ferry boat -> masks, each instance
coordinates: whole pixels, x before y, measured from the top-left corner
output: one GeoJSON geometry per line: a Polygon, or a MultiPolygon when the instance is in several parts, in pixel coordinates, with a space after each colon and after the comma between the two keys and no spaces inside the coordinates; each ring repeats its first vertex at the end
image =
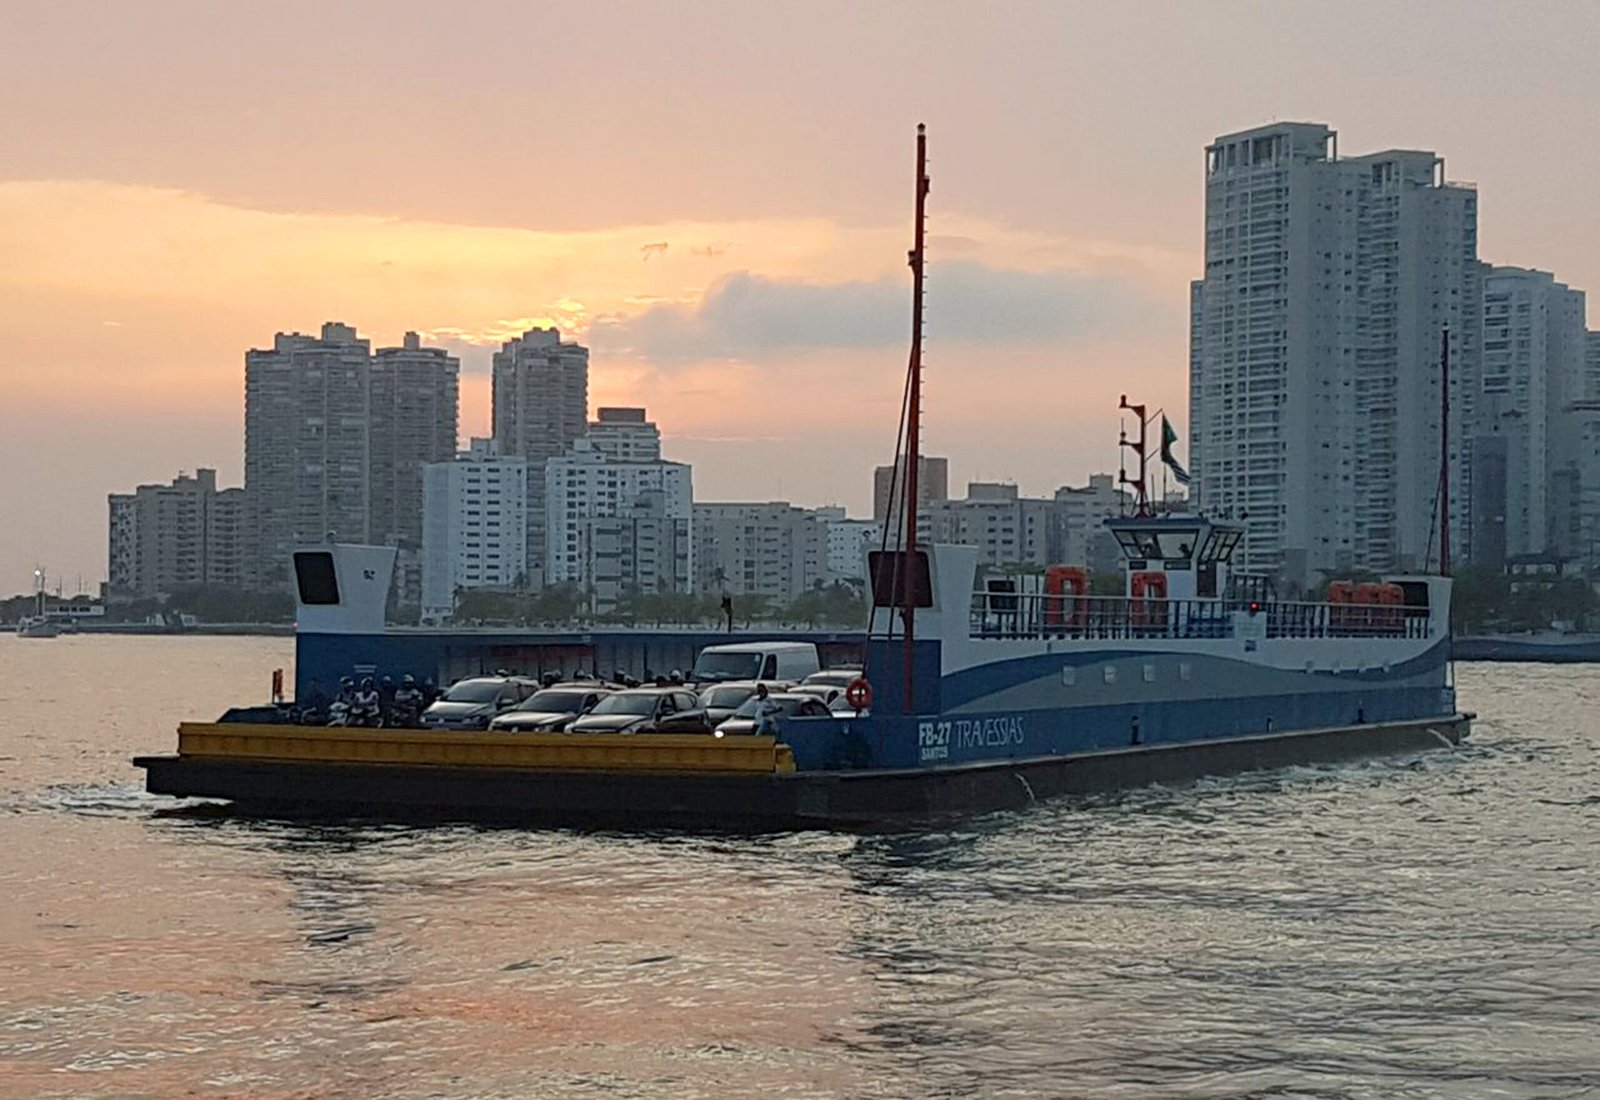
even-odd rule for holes
{"type": "MultiPolygon", "coordinates": [[[[1078,569],[1062,568],[1036,579],[980,577],[976,547],[942,545],[896,552],[905,584],[879,585],[869,635],[812,635],[837,654],[863,654],[854,714],[785,719],[778,736],[515,734],[407,729],[330,729],[290,725],[267,712],[242,711],[237,720],[180,725],[178,753],[137,758],[152,793],[225,799],[248,813],[526,822],[536,824],[742,828],[873,827],[1027,805],[1047,797],[1387,752],[1413,752],[1458,742],[1469,729],[1449,680],[1449,579],[1404,575],[1332,603],[1277,601],[1229,571],[1239,527],[1190,515],[1147,515],[1108,521],[1125,555],[1126,590],[1119,596],[1087,595],[1078,569]],[[898,629],[910,607],[917,625],[909,647],[898,629]]],[[[334,681],[341,672],[383,670],[429,678],[469,654],[481,668],[512,653],[537,662],[625,660],[623,641],[639,656],[730,636],[679,632],[615,632],[613,636],[384,629],[382,620],[394,550],[380,547],[328,546],[295,552],[300,591],[297,682],[334,681]]],[[[879,557],[878,581],[895,571],[879,557]]]]}
{"type": "Polygon", "coordinates": [[[45,575],[42,568],[36,568],[34,574],[36,594],[36,610],[34,616],[24,616],[19,620],[16,631],[19,637],[37,639],[58,637],[62,631],[61,624],[47,613],[45,575]]]}
{"type": "MultiPolygon", "coordinates": [[[[1092,595],[1083,569],[1058,565],[1035,577],[981,575],[976,547],[919,544],[917,516],[926,142],[919,127],[910,359],[889,538],[869,556],[870,620],[863,635],[812,636],[821,653],[859,658],[862,673],[848,688],[850,713],[785,719],[774,735],[524,733],[308,728],[287,724],[276,710],[239,712],[226,722],[181,724],[177,753],[137,758],[152,793],[225,799],[247,812],[640,827],[667,825],[724,829],[895,826],[960,814],[1022,807],[1053,796],[1386,752],[1411,752],[1458,743],[1471,718],[1457,710],[1450,668],[1450,580],[1445,576],[1396,576],[1373,585],[1333,584],[1323,602],[1280,601],[1265,580],[1232,571],[1242,526],[1197,515],[1158,515],[1148,506],[1144,409],[1136,441],[1123,440],[1139,459],[1134,514],[1107,521],[1123,555],[1123,591],[1115,596],[1092,595]]],[[[395,553],[391,548],[334,545],[297,550],[297,695],[345,675],[383,673],[435,680],[502,667],[529,674],[551,667],[602,669],[689,666],[694,646],[738,637],[646,632],[542,634],[386,629],[383,618],[395,553]]]]}

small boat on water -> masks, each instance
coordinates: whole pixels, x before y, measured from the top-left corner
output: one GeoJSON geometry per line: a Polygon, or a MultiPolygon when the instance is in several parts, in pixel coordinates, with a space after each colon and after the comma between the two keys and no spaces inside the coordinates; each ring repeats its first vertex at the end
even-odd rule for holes
{"type": "MultiPolygon", "coordinates": [[[[834,666],[857,666],[844,713],[784,717],[773,734],[595,733],[330,728],[294,726],[281,707],[231,712],[222,722],[181,724],[176,753],[135,758],[152,793],[224,799],[246,812],[274,815],[726,829],[898,827],[961,814],[1025,807],[1048,797],[1383,753],[1414,752],[1458,743],[1471,719],[1457,709],[1450,669],[1450,579],[1407,574],[1365,584],[1335,583],[1322,601],[1279,600],[1265,578],[1233,571],[1242,525],[1196,515],[1160,515],[1148,506],[1146,412],[1136,405],[1138,470],[1134,512],[1106,522],[1124,557],[1121,594],[1093,595],[1082,567],[1055,565],[1040,575],[983,575],[975,546],[921,544],[917,532],[926,146],[919,128],[913,286],[913,339],[895,468],[901,471],[883,545],[868,556],[870,618],[864,633],[801,636],[834,666]]],[[[383,617],[396,551],[387,547],[324,545],[294,552],[297,589],[296,698],[310,698],[346,676],[403,675],[439,683],[501,667],[534,677],[552,669],[689,667],[694,649],[743,639],[710,633],[582,630],[554,633],[386,628],[383,617]]]]}
{"type": "Polygon", "coordinates": [[[16,631],[19,636],[25,638],[56,638],[62,633],[61,624],[50,617],[46,611],[45,575],[42,568],[36,568],[34,573],[36,594],[36,604],[35,615],[20,618],[16,631]]]}

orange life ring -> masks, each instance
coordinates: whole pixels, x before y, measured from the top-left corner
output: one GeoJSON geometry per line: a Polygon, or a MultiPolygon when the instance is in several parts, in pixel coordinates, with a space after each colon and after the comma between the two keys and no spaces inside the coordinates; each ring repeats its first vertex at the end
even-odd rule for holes
{"type": "Polygon", "coordinates": [[[845,698],[848,704],[857,711],[866,710],[871,706],[872,698],[872,689],[870,684],[865,678],[856,678],[845,688],[845,698]]]}

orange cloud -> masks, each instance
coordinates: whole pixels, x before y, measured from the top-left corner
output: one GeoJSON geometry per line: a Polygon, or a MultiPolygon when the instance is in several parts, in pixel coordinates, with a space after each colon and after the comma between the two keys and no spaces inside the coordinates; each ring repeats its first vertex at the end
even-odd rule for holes
{"type": "MultiPolygon", "coordinates": [[[[897,413],[904,349],[880,334],[866,343],[837,333],[814,343],[722,340],[704,321],[727,304],[712,293],[737,275],[785,311],[792,287],[836,288],[799,297],[801,305],[870,287],[875,308],[892,316],[905,270],[905,225],[846,225],[818,217],[644,224],[562,232],[338,214],[267,212],[221,203],[191,192],[98,182],[0,182],[0,363],[0,456],[16,474],[0,474],[0,492],[29,506],[62,509],[83,555],[69,564],[89,574],[103,568],[104,492],[170,476],[175,468],[215,465],[224,481],[237,481],[243,353],[283,330],[313,331],[324,319],[346,320],[383,347],[413,328],[463,354],[462,436],[488,432],[488,349],[531,326],[552,324],[592,344],[591,403],[647,405],[666,435],[668,452],[696,461],[701,495],[742,494],[865,504],[869,465],[885,458],[897,413]],[[67,481],[31,496],[22,446],[30,419],[46,408],[94,431],[67,481]],[[703,339],[667,367],[647,343],[604,339],[660,310],[679,310],[703,339]],[[669,245],[642,263],[640,247],[659,242],[669,245]]],[[[1174,305],[1142,332],[1026,348],[943,341],[956,311],[937,309],[929,324],[929,439],[953,457],[1034,454],[1044,481],[1068,479],[1075,444],[1061,442],[1063,417],[1112,420],[1096,367],[1158,369],[1172,381],[1169,404],[1181,394],[1188,257],[1093,240],[1060,240],[953,213],[939,219],[967,268],[1095,282],[1111,277],[1174,305]]],[[[929,303],[961,287],[953,254],[942,269],[935,253],[929,303]]],[[[793,312],[781,314],[791,329],[806,321],[793,312]]]]}

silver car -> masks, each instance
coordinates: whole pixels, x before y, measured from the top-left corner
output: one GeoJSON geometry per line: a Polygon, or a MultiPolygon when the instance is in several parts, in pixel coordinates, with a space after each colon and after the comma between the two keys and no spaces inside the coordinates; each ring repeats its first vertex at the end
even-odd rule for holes
{"type": "MultiPolygon", "coordinates": [[[[811,694],[779,693],[767,696],[767,702],[777,705],[778,711],[773,717],[780,731],[785,718],[833,717],[826,703],[811,694]]],[[[716,727],[714,732],[719,736],[752,734],[756,732],[756,709],[760,700],[753,696],[730,716],[716,727]]]]}
{"type": "Polygon", "coordinates": [[[790,686],[787,682],[746,680],[734,681],[706,686],[699,692],[699,705],[706,713],[708,724],[713,727],[732,716],[736,710],[752,697],[760,684],[765,683],[770,694],[788,691],[790,686]]]}

